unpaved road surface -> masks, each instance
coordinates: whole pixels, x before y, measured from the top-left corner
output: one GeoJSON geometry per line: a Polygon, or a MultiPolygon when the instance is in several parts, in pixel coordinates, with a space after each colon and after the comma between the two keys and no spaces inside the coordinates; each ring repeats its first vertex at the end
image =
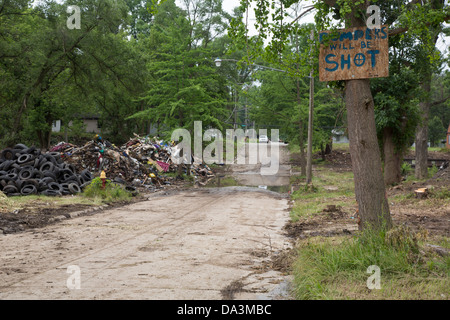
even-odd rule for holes
{"type": "Polygon", "coordinates": [[[278,298],[271,295],[285,279],[281,273],[267,268],[271,259],[291,245],[282,230],[289,218],[288,199],[274,192],[245,187],[224,188],[201,188],[173,193],[154,194],[145,201],[66,220],[56,224],[15,234],[0,235],[0,299],[227,299],[259,299],[278,298]]]}

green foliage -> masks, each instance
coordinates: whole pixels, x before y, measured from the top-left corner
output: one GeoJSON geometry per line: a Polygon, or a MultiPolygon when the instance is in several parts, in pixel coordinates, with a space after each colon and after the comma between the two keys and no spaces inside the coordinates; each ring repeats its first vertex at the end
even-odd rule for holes
{"type": "MultiPolygon", "coordinates": [[[[309,242],[302,245],[298,248],[298,256],[294,269],[295,283],[296,287],[295,291],[297,299],[335,299],[350,298],[352,293],[362,299],[362,293],[367,292],[366,284],[368,279],[367,268],[372,265],[380,267],[382,288],[380,294],[388,297],[394,295],[390,288],[404,282],[405,287],[421,286],[421,283],[427,283],[430,277],[440,279],[431,285],[436,291],[444,288],[437,284],[446,279],[449,271],[448,259],[441,258],[437,261],[425,257],[419,249],[427,234],[420,232],[415,232],[403,226],[398,226],[388,232],[376,232],[369,230],[350,239],[345,239],[340,243],[336,244],[326,240],[317,243],[309,242]]],[[[405,291],[405,295],[411,294],[415,296],[414,289],[411,293],[405,291]]]]}
{"type": "Polygon", "coordinates": [[[429,122],[428,126],[429,138],[429,139],[431,146],[435,146],[439,144],[441,141],[446,139],[447,133],[447,128],[443,126],[442,120],[438,116],[434,116],[429,122]]]}
{"type": "Polygon", "coordinates": [[[402,176],[406,176],[413,172],[413,170],[410,164],[406,162],[403,162],[401,166],[401,172],[402,176]]]}
{"type": "Polygon", "coordinates": [[[103,181],[98,177],[93,179],[89,185],[84,189],[82,195],[88,198],[100,198],[107,202],[120,201],[125,200],[129,200],[131,197],[131,193],[125,190],[121,185],[113,183],[109,180],[105,180],[105,186],[103,189],[103,181]]]}
{"type": "Polygon", "coordinates": [[[141,44],[146,53],[147,69],[150,75],[147,93],[140,99],[146,105],[142,110],[131,115],[126,119],[136,119],[147,122],[156,123],[160,126],[159,134],[168,139],[174,128],[186,128],[193,131],[194,121],[202,121],[204,128],[211,127],[223,129],[225,119],[229,113],[226,109],[228,95],[225,80],[218,71],[213,62],[213,57],[222,56],[224,52],[224,48],[220,42],[214,40],[213,29],[217,31],[225,29],[224,15],[219,1],[185,1],[186,6],[197,6],[198,13],[187,12],[176,6],[174,0],[169,0],[160,5],[150,28],[150,33],[141,44]]]}
{"type": "Polygon", "coordinates": [[[420,120],[420,114],[417,97],[418,96],[419,78],[414,70],[407,68],[400,68],[397,74],[391,71],[390,77],[386,78],[375,79],[371,83],[372,91],[374,92],[375,112],[375,117],[380,144],[382,144],[385,129],[391,130],[396,147],[399,152],[403,151],[411,145],[414,137],[416,127],[420,120]]]}

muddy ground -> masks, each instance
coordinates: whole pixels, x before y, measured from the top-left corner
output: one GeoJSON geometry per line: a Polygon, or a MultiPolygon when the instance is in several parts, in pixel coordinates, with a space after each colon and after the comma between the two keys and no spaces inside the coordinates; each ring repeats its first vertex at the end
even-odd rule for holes
{"type": "MultiPolygon", "coordinates": [[[[270,292],[282,285],[293,261],[292,246],[296,239],[317,236],[352,235],[359,229],[354,218],[356,207],[351,209],[329,204],[322,213],[304,221],[293,223],[289,221],[289,195],[240,186],[228,188],[181,188],[133,198],[132,203],[123,203],[95,208],[79,205],[67,205],[51,208],[42,202],[16,212],[1,213],[0,218],[0,243],[2,247],[0,273],[4,286],[0,285],[0,298],[36,299],[144,299],[246,299],[289,298],[284,289],[283,295],[270,296],[270,292]],[[84,292],[69,290],[66,286],[68,264],[82,267],[84,292]],[[62,216],[68,219],[54,219],[62,216]]],[[[420,183],[404,182],[387,190],[389,199],[395,199],[390,205],[394,222],[407,224],[415,228],[428,230],[431,236],[449,236],[450,224],[450,207],[446,201],[433,201],[433,197],[450,185],[450,168],[438,172],[433,178],[420,183]],[[427,186],[433,191],[428,199],[413,199],[414,189],[427,186]]],[[[335,151],[327,157],[327,167],[337,171],[351,171],[350,155],[344,151],[335,151]]],[[[235,174],[248,182],[251,178],[257,186],[262,179],[255,174],[257,168],[237,167],[235,174]]],[[[279,172],[283,178],[288,166],[279,172]]],[[[295,157],[288,165],[297,165],[295,157]]],[[[264,182],[280,183],[278,179],[264,182]]]]}
{"type": "MultiPolygon", "coordinates": [[[[442,199],[450,199],[450,152],[429,152],[429,159],[447,159],[449,166],[438,171],[432,178],[420,182],[406,181],[406,179],[397,185],[387,187],[387,195],[390,200],[390,209],[394,224],[404,224],[415,230],[427,229],[429,237],[450,237],[450,205],[443,203],[442,199]],[[417,199],[415,195],[415,189],[427,187],[430,192],[425,199],[417,199]]],[[[312,236],[329,236],[351,234],[358,229],[355,218],[355,213],[357,208],[356,203],[352,210],[344,210],[340,207],[331,205],[324,210],[323,214],[309,218],[305,221],[286,224],[285,230],[290,237],[301,238],[312,236]]],[[[351,158],[348,150],[333,150],[331,154],[326,155],[326,161],[322,164],[327,168],[337,172],[352,171],[351,158]]],[[[291,162],[292,166],[299,166],[299,156],[291,156],[291,162]]],[[[313,158],[320,162],[323,158],[317,153],[313,158]]],[[[409,152],[405,157],[414,158],[414,152],[409,152]]]]}
{"type": "MultiPolygon", "coordinates": [[[[54,219],[62,215],[70,219],[70,212],[88,211],[84,214],[105,209],[101,207],[93,207],[89,205],[80,204],[52,206],[40,201],[35,201],[25,208],[10,212],[0,211],[0,234],[6,234],[15,233],[56,223],[61,219],[54,219]]],[[[428,201],[427,206],[416,206],[417,202],[413,204],[403,203],[391,203],[392,215],[394,222],[407,224],[417,229],[424,228],[428,230],[433,234],[448,237],[450,230],[450,207],[433,206],[433,201],[428,201]]],[[[354,211],[344,211],[339,206],[330,207],[322,216],[309,219],[307,222],[291,223],[286,226],[287,235],[291,237],[302,237],[320,235],[330,236],[338,234],[351,234],[357,227],[354,221],[348,221],[355,215],[354,211]],[[333,224],[333,228],[328,227],[333,224]]],[[[388,197],[402,194],[410,198],[414,198],[414,190],[423,187],[429,187],[432,191],[430,196],[435,195],[446,188],[450,188],[450,165],[443,170],[438,171],[434,177],[423,182],[403,182],[396,186],[387,187],[388,197]]],[[[326,155],[326,167],[339,172],[346,171],[351,171],[351,158],[349,152],[345,150],[333,150],[332,154],[326,155]]],[[[115,208],[131,203],[142,201],[146,199],[146,194],[142,193],[138,196],[133,198],[128,202],[108,203],[109,208],[115,208]]],[[[191,187],[191,183],[187,181],[158,191],[163,193],[175,190],[185,190],[191,187]]],[[[450,153],[440,152],[429,152],[430,159],[447,159],[450,163],[450,153]]],[[[219,166],[214,169],[218,175],[230,174],[230,172],[224,172],[224,167],[219,166]]],[[[299,165],[299,156],[291,156],[290,165],[299,165]]],[[[242,174],[242,167],[236,167],[235,172],[242,174]]],[[[256,186],[261,183],[260,179],[256,179],[252,185],[256,186]]],[[[313,158],[320,160],[322,155],[316,154],[313,158]]],[[[404,157],[413,157],[414,153],[410,152],[404,157]]],[[[251,177],[245,173],[244,177],[251,177]]]]}

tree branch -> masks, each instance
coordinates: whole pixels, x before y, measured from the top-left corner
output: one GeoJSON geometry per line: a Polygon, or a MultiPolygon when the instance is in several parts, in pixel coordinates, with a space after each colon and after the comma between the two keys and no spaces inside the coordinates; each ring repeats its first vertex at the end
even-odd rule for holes
{"type": "Polygon", "coordinates": [[[448,95],[448,96],[440,100],[435,101],[431,103],[430,102],[430,107],[437,105],[438,105],[445,102],[449,99],[450,99],[450,95],[448,95]]]}

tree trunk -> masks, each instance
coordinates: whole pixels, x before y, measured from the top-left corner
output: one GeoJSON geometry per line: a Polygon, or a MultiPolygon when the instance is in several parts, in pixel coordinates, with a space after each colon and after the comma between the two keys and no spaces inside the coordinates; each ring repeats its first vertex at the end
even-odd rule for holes
{"type": "Polygon", "coordinates": [[[393,132],[391,128],[385,128],[383,132],[383,143],[384,165],[384,176],[385,184],[388,185],[395,184],[400,182],[402,178],[401,171],[401,167],[403,159],[403,154],[397,151],[394,143],[393,136],[393,132]]]}
{"type": "Polygon", "coordinates": [[[428,174],[427,164],[428,160],[428,122],[430,107],[430,101],[429,96],[431,88],[431,73],[427,73],[421,86],[425,93],[427,97],[419,104],[422,114],[422,120],[418,126],[416,130],[415,147],[415,177],[418,179],[423,179],[427,178],[428,174]]]}
{"type": "Polygon", "coordinates": [[[350,143],[350,149],[355,185],[355,194],[358,205],[360,218],[360,222],[359,226],[360,230],[370,226],[376,229],[380,229],[383,227],[390,228],[392,224],[386,193],[382,170],[380,152],[378,144],[375,124],[374,103],[370,88],[370,82],[367,78],[360,80],[350,80],[346,81],[345,94],[345,100],[347,111],[348,127],[348,131],[350,143]]]}

